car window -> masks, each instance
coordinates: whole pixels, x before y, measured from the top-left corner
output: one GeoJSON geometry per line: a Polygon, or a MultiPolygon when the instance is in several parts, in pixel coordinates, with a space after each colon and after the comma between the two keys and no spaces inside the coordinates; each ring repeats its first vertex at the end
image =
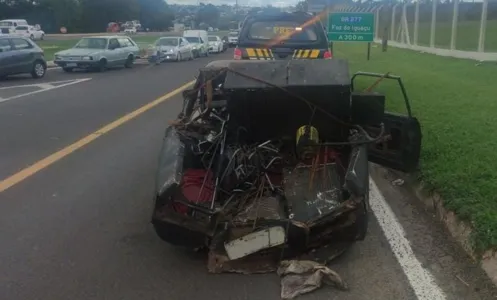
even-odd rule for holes
{"type": "Polygon", "coordinates": [[[200,43],[200,38],[196,37],[185,37],[186,40],[190,43],[200,43]]]}
{"type": "Polygon", "coordinates": [[[120,38],[119,40],[118,38],[119,46],[123,48],[133,46],[129,43],[131,42],[126,38],[120,38]]]}
{"type": "Polygon", "coordinates": [[[118,40],[114,38],[113,38],[109,40],[109,45],[108,47],[109,49],[112,48],[116,49],[120,47],[118,40]]]}
{"type": "Polygon", "coordinates": [[[12,50],[12,48],[9,40],[7,39],[0,39],[0,51],[3,52],[7,52],[12,50]]]}
{"type": "Polygon", "coordinates": [[[13,23],[9,21],[2,21],[1,23],[0,21],[0,26],[9,27],[13,25],[13,23]]]}
{"type": "Polygon", "coordinates": [[[179,40],[178,42],[178,38],[161,38],[157,40],[156,43],[157,46],[178,46],[179,40]]]}
{"type": "Polygon", "coordinates": [[[107,45],[107,39],[105,38],[83,38],[73,47],[75,48],[94,49],[105,49],[107,45]]]}
{"type": "Polygon", "coordinates": [[[129,38],[125,39],[128,41],[130,47],[131,46],[136,46],[136,44],[129,38]]]}
{"type": "Polygon", "coordinates": [[[218,41],[218,40],[216,36],[210,36],[209,35],[208,40],[213,42],[218,41]]]}
{"type": "Polygon", "coordinates": [[[17,25],[16,30],[28,30],[28,27],[26,26],[18,26],[17,25]]]}
{"type": "Polygon", "coordinates": [[[271,40],[281,38],[285,40],[292,41],[303,41],[307,42],[312,41],[317,41],[318,37],[314,29],[311,25],[304,28],[301,27],[302,25],[294,21],[256,21],[248,26],[250,26],[248,30],[248,36],[250,39],[267,40],[271,40]]]}
{"type": "Polygon", "coordinates": [[[230,32],[229,35],[231,37],[237,37],[238,35],[238,33],[236,32],[230,32]]]}
{"type": "Polygon", "coordinates": [[[20,50],[33,48],[33,46],[26,40],[17,38],[13,38],[12,41],[16,50],[20,50]]]}

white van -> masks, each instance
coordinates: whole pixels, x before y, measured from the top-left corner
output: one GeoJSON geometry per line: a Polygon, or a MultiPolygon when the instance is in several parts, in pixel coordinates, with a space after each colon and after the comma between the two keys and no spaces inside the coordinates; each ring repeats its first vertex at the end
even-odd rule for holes
{"type": "Polygon", "coordinates": [[[206,30],[185,30],[183,34],[183,37],[190,43],[192,47],[191,49],[195,57],[204,56],[209,56],[208,34],[206,30]]]}
{"type": "Polygon", "coordinates": [[[5,20],[0,20],[0,34],[10,34],[15,32],[15,28],[18,26],[27,26],[28,24],[27,20],[21,19],[7,19],[5,20]]]}

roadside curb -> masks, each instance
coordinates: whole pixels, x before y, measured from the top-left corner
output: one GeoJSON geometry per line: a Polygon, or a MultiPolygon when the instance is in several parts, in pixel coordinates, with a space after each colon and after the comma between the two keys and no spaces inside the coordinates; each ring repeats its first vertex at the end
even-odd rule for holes
{"type": "Polygon", "coordinates": [[[483,255],[479,256],[472,249],[470,240],[472,231],[472,226],[468,222],[461,220],[451,211],[444,208],[442,197],[437,192],[428,192],[424,185],[411,175],[388,169],[372,164],[370,170],[372,177],[381,177],[391,182],[398,179],[402,179],[405,183],[401,186],[423,203],[426,207],[435,212],[437,217],[444,225],[451,235],[474,261],[478,261],[480,266],[491,280],[496,287],[497,285],[497,254],[490,250],[486,251],[483,255]]]}

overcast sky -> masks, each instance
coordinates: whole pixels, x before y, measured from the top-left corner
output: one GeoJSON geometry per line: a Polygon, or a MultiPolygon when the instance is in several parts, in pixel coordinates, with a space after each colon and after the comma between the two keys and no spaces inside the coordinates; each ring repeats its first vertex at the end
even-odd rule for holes
{"type": "MultiPolygon", "coordinates": [[[[264,6],[270,3],[274,6],[284,6],[295,5],[299,0],[276,0],[278,1],[270,0],[238,0],[239,5],[244,6],[264,6]]],[[[210,3],[216,5],[223,5],[221,4],[234,5],[236,2],[236,0],[201,0],[199,1],[206,4],[210,3]]],[[[184,5],[198,4],[198,0],[167,0],[168,3],[173,4],[186,4],[184,5]]]]}

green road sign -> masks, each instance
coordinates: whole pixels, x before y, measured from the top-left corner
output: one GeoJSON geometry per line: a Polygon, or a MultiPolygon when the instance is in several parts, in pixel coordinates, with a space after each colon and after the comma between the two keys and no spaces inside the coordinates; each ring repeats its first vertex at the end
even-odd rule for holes
{"type": "Polygon", "coordinates": [[[330,13],[328,20],[328,37],[330,41],[360,42],[372,42],[374,39],[374,13],[338,12],[340,13],[330,13]]]}

